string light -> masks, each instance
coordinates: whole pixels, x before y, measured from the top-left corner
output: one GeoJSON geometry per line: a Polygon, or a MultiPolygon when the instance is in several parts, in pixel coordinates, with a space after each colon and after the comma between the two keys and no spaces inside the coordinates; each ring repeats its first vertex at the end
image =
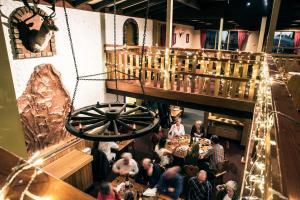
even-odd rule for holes
{"type": "MultiPolygon", "coordinates": [[[[272,111],[272,100],[271,87],[273,80],[269,75],[269,70],[268,65],[266,61],[267,58],[265,54],[265,60],[262,64],[259,74],[260,76],[260,80],[257,93],[257,98],[254,110],[254,115],[252,127],[250,134],[245,167],[241,195],[242,199],[263,199],[265,196],[266,172],[266,158],[266,149],[267,145],[271,145],[271,144],[267,142],[267,137],[274,123],[272,122],[274,121],[270,114],[272,111]],[[251,158],[252,152],[249,146],[254,144],[255,154],[251,158]],[[252,160],[254,156],[255,160],[252,160]]],[[[277,144],[273,142],[272,146],[277,144]]]]}

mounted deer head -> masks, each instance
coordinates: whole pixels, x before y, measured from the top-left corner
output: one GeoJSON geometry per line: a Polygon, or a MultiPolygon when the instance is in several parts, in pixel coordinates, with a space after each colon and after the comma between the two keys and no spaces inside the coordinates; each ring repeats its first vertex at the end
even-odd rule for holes
{"type": "MultiPolygon", "coordinates": [[[[37,7],[38,1],[32,1],[34,2],[34,6],[32,7],[28,4],[27,0],[23,0],[24,5],[27,7],[33,12],[34,16],[38,15],[42,17],[43,21],[41,26],[39,30],[35,30],[35,29],[29,31],[27,35],[26,48],[27,48],[34,53],[43,51],[48,45],[49,41],[54,33],[55,32],[59,30],[57,26],[54,23],[53,19],[55,15],[55,1],[52,2],[52,12],[48,17],[40,13],[42,12],[38,12],[38,8],[37,7]]],[[[31,26],[33,25],[32,23],[31,26]]]]}

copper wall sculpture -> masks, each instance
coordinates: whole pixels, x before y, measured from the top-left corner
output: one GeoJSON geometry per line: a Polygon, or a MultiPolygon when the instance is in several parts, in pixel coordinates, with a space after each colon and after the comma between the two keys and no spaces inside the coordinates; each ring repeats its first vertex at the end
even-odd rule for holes
{"type": "Polygon", "coordinates": [[[29,154],[47,147],[56,144],[70,136],[70,135],[65,129],[65,120],[71,108],[71,100],[61,80],[59,72],[57,72],[51,64],[44,64],[36,67],[29,80],[26,89],[20,98],[18,98],[18,106],[22,124],[23,126],[27,148],[29,154]]]}

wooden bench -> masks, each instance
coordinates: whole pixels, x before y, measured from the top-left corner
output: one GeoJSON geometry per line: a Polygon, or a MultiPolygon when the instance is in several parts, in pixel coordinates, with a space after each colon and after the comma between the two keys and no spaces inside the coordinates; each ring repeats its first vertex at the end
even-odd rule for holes
{"type": "Polygon", "coordinates": [[[78,150],[74,150],[49,164],[44,167],[43,166],[43,170],[49,174],[70,184],[83,191],[89,187],[92,183],[93,181],[92,176],[91,163],[93,159],[93,157],[82,152],[78,150]]]}

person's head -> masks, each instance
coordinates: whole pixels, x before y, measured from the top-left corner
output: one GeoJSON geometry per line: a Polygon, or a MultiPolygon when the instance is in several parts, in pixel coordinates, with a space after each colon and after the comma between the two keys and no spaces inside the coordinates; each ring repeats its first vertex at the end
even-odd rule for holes
{"type": "Polygon", "coordinates": [[[204,183],[206,181],[207,177],[207,172],[203,170],[200,170],[198,174],[198,178],[197,176],[199,182],[202,183],[204,183]]]}
{"type": "Polygon", "coordinates": [[[231,181],[226,182],[226,190],[229,197],[232,198],[237,190],[237,183],[235,181],[229,180],[231,181]]]}
{"type": "Polygon", "coordinates": [[[133,154],[129,153],[125,152],[127,153],[123,153],[121,157],[122,157],[124,164],[127,165],[129,164],[130,159],[132,159],[132,155],[133,154]]]}
{"type": "Polygon", "coordinates": [[[148,158],[144,158],[142,161],[142,166],[144,170],[148,170],[151,166],[152,168],[152,164],[150,159],[148,158]]]}
{"type": "Polygon", "coordinates": [[[107,182],[104,182],[100,184],[100,186],[99,190],[101,194],[105,196],[108,195],[113,192],[113,189],[111,183],[107,182]]]}
{"type": "Polygon", "coordinates": [[[199,155],[199,150],[200,146],[199,148],[199,143],[195,143],[192,145],[191,154],[197,156],[199,155]]]}
{"type": "Polygon", "coordinates": [[[165,137],[161,137],[158,144],[159,148],[164,148],[166,144],[167,140],[167,138],[165,137]]]}
{"type": "Polygon", "coordinates": [[[175,120],[176,125],[179,126],[181,123],[181,118],[177,117],[175,120]]]}
{"type": "Polygon", "coordinates": [[[165,173],[167,179],[170,179],[175,177],[177,173],[181,172],[180,171],[180,167],[179,166],[176,166],[172,167],[166,170],[165,173]]]}
{"type": "Polygon", "coordinates": [[[131,191],[127,191],[124,196],[124,200],[134,200],[134,196],[132,192],[131,191]]]}
{"type": "Polygon", "coordinates": [[[212,135],[210,139],[213,145],[214,144],[219,144],[219,137],[216,135],[212,135]]]}
{"type": "Polygon", "coordinates": [[[196,129],[200,129],[202,125],[202,121],[198,120],[195,122],[195,125],[196,129]]]}

